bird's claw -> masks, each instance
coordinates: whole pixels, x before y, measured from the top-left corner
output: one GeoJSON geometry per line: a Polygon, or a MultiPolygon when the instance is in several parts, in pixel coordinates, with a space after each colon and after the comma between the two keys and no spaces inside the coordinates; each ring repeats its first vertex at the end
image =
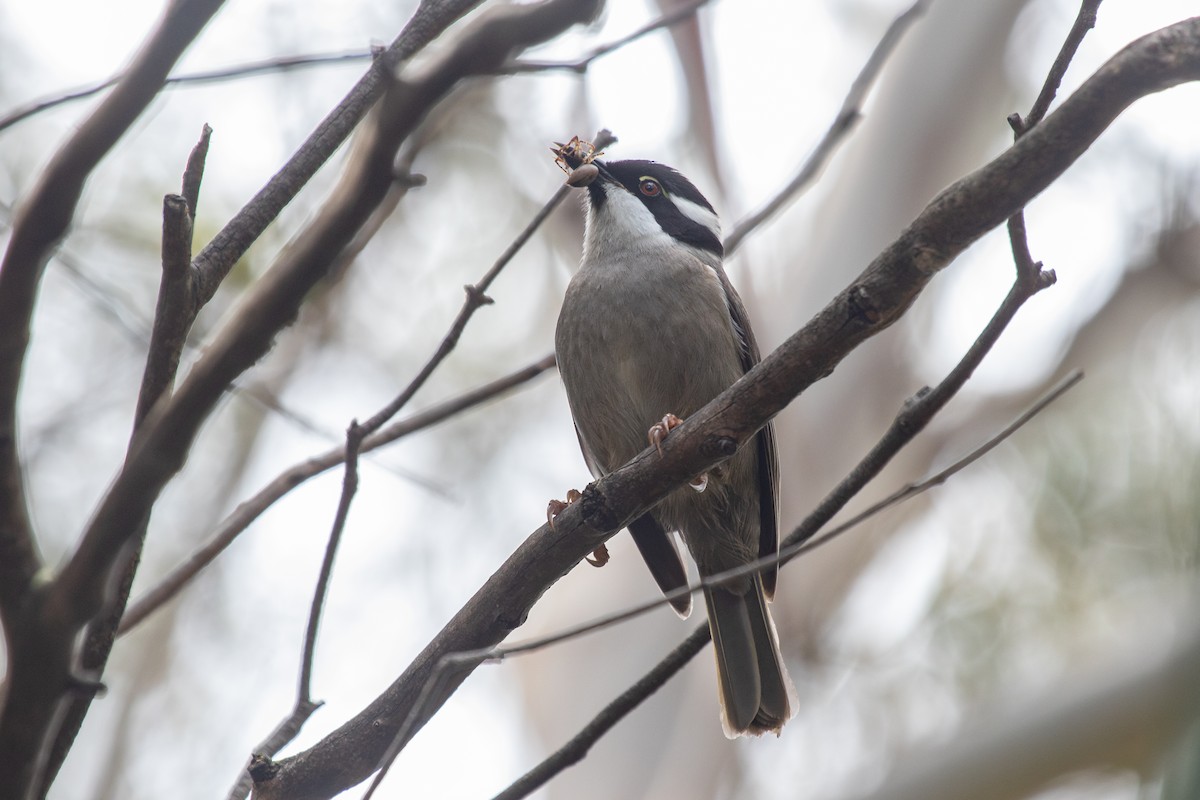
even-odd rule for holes
{"type": "Polygon", "coordinates": [[[610,559],[610,555],[605,544],[601,544],[588,556],[584,558],[591,566],[598,568],[603,567],[610,559]]]}
{"type": "Polygon", "coordinates": [[[552,499],[548,502],[546,514],[547,523],[554,530],[554,518],[563,511],[570,505],[578,501],[582,495],[578,490],[571,489],[567,492],[565,501],[552,499]]]}
{"type": "Polygon", "coordinates": [[[649,429],[647,433],[649,444],[655,448],[661,457],[662,453],[661,443],[666,437],[672,429],[682,424],[682,420],[672,413],[667,413],[663,418],[649,429]]]}

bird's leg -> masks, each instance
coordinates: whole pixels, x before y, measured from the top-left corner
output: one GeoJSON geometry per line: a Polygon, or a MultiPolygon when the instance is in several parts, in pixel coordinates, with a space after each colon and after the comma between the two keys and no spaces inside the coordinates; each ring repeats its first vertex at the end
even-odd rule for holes
{"type": "MultiPolygon", "coordinates": [[[[578,490],[570,489],[567,493],[565,501],[552,499],[548,502],[547,511],[547,521],[553,531],[554,528],[554,518],[572,504],[581,499],[582,495],[578,490]]],[[[592,554],[586,557],[587,562],[595,567],[602,567],[611,559],[605,544],[601,544],[593,550],[592,554]]]]}
{"type": "Polygon", "coordinates": [[[647,433],[649,444],[655,447],[661,457],[662,453],[661,443],[672,429],[682,424],[682,420],[672,413],[667,413],[663,418],[649,429],[647,433]]]}
{"type": "MultiPolygon", "coordinates": [[[[649,429],[647,435],[649,443],[655,447],[661,458],[662,454],[661,443],[672,429],[682,424],[682,420],[672,413],[668,413],[657,423],[649,429]]],[[[708,482],[708,473],[702,473],[689,481],[689,486],[699,493],[705,492],[708,482]]]]}
{"type": "Polygon", "coordinates": [[[565,501],[552,499],[548,502],[546,514],[547,522],[553,530],[554,527],[554,518],[563,511],[570,505],[578,501],[582,495],[578,490],[571,489],[567,492],[565,501]]]}

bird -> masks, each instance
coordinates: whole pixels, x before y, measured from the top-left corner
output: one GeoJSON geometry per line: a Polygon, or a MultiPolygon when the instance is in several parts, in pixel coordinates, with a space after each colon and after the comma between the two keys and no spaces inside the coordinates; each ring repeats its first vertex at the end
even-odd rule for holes
{"type": "MultiPolygon", "coordinates": [[[[580,266],[567,287],[555,331],[555,355],[585,462],[596,479],[611,473],[652,444],[658,445],[673,427],[731,385],[761,359],[744,304],[725,273],[718,213],[695,185],[675,169],[652,160],[601,160],[560,146],[557,151],[575,171],[567,183],[586,189],[585,235],[580,266]]],[[[778,552],[778,470],[773,428],[769,423],[724,463],[676,490],[627,526],[657,585],[666,593],[687,585],[687,573],[673,534],[678,531],[702,577],[716,574],[778,552]]],[[[727,737],[778,733],[791,714],[791,689],[768,604],[776,587],[777,566],[703,591],[715,653],[722,726],[727,737]]],[[[691,594],[671,601],[676,611],[685,618],[691,610],[691,594]]]]}

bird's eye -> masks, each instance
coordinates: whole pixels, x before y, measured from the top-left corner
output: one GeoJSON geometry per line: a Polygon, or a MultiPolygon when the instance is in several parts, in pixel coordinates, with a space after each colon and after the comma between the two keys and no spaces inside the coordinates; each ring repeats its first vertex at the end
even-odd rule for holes
{"type": "Polygon", "coordinates": [[[651,197],[655,197],[661,194],[661,186],[656,180],[649,178],[642,178],[639,185],[639,189],[644,196],[651,197]]]}

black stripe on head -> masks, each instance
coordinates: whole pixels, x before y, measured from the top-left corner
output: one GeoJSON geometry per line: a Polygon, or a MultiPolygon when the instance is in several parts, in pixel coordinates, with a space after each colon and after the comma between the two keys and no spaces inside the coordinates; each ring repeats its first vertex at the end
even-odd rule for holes
{"type": "Polygon", "coordinates": [[[716,213],[711,204],[689,180],[671,167],[648,160],[626,160],[611,162],[594,161],[601,171],[601,178],[588,186],[593,207],[602,205],[605,198],[604,178],[620,184],[652,212],[664,232],[681,242],[723,256],[723,248],[719,236],[714,230],[680,211],[672,198],[683,198],[712,213],[716,213]],[[646,177],[656,181],[663,191],[651,196],[642,191],[642,185],[646,177]]]}

